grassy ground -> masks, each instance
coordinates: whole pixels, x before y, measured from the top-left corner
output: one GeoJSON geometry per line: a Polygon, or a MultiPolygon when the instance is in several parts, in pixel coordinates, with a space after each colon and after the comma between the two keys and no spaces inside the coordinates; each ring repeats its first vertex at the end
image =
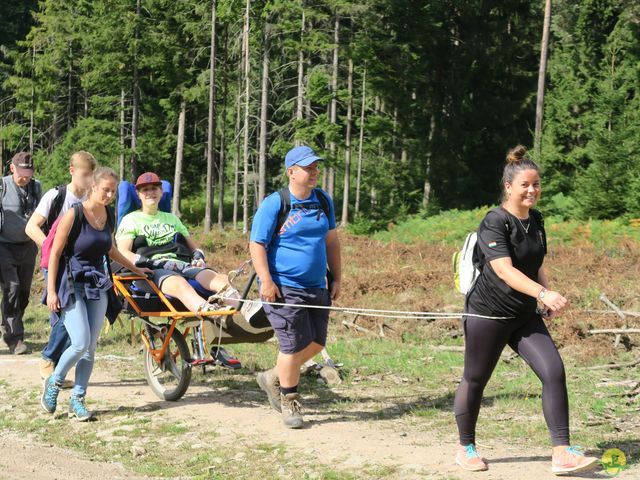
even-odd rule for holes
{"type": "MultiPolygon", "coordinates": [[[[197,448],[216,441],[217,432],[189,421],[173,422],[162,409],[138,409],[123,407],[117,403],[99,406],[100,421],[81,426],[59,418],[50,418],[39,414],[39,391],[19,388],[0,382],[0,428],[35,434],[44,441],[89,454],[97,461],[119,460],[134,472],[160,477],[217,478],[315,478],[326,479],[383,478],[391,473],[377,467],[365,472],[336,471],[331,466],[290,455],[284,445],[266,442],[250,446],[251,462],[244,462],[249,447],[241,437],[232,448],[197,448]],[[294,477],[291,472],[301,472],[306,476],[294,477]]],[[[409,335],[398,338],[353,338],[334,327],[330,350],[332,357],[343,364],[344,383],[337,389],[329,388],[312,377],[304,379],[302,387],[306,393],[306,405],[332,409],[335,415],[374,422],[383,421],[400,423],[403,427],[426,437],[450,435],[455,428],[452,416],[453,396],[462,371],[462,355],[438,350],[435,342],[409,335]]],[[[614,446],[626,452],[633,464],[640,456],[638,398],[626,396],[629,386],[597,387],[603,382],[637,381],[637,370],[586,370],[586,366],[609,362],[609,358],[591,358],[588,362],[574,359],[570,353],[565,355],[572,413],[571,426],[574,442],[601,451],[614,446]]],[[[478,430],[479,445],[491,445],[505,440],[523,447],[548,444],[548,436],[541,410],[540,382],[519,357],[499,363],[485,394],[478,430]]],[[[239,395],[238,402],[255,394],[254,371],[270,367],[276,347],[271,343],[257,345],[238,345],[231,348],[243,361],[243,369],[237,372],[217,370],[205,376],[195,372],[192,385],[229,389],[239,395]]],[[[143,378],[139,346],[131,347],[128,321],[103,334],[98,356],[115,355],[124,359],[103,358],[97,361],[97,370],[108,368],[125,382],[143,378]]],[[[34,346],[44,342],[46,333],[42,309],[31,310],[27,325],[34,346]]],[[[461,339],[455,338],[439,344],[461,345],[461,339]]],[[[631,359],[631,352],[618,356],[619,361],[631,359]]],[[[131,388],[146,389],[145,385],[137,383],[131,388]]]]}

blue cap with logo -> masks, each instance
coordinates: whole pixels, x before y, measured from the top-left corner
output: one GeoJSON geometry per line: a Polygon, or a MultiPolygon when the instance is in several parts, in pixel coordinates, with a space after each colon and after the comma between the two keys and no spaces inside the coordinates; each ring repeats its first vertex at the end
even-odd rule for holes
{"type": "Polygon", "coordinates": [[[304,167],[308,166],[315,162],[324,160],[321,157],[317,156],[311,148],[307,146],[297,146],[292,149],[286,154],[285,159],[285,165],[287,169],[295,165],[299,166],[304,167]]]}

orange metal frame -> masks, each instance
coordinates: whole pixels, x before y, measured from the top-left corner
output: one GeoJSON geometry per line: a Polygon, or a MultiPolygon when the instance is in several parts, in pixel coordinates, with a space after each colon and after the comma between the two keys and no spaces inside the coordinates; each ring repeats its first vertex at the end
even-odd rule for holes
{"type": "MultiPolygon", "coordinates": [[[[154,282],[144,276],[140,276],[133,274],[123,275],[113,274],[114,289],[123,296],[125,300],[134,310],[137,316],[141,317],[158,317],[171,318],[171,323],[168,331],[161,348],[156,349],[152,348],[150,341],[147,336],[143,327],[141,330],[141,337],[146,348],[157,362],[161,363],[168,350],[169,342],[179,320],[184,320],[189,318],[216,317],[221,317],[235,314],[237,310],[219,310],[202,312],[178,311],[161,291],[154,282]],[[140,280],[146,281],[153,291],[167,308],[167,311],[144,311],[138,304],[132,296],[126,286],[127,284],[140,280]]],[[[186,336],[191,328],[187,327],[184,334],[186,336]]]]}

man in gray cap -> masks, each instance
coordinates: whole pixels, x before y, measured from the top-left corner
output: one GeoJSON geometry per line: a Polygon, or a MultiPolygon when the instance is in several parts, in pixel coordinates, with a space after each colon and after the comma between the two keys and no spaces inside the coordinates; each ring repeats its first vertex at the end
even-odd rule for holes
{"type": "Polygon", "coordinates": [[[13,156],[10,166],[10,175],[2,177],[0,185],[0,286],[2,290],[2,305],[1,303],[3,338],[11,352],[18,355],[27,353],[28,349],[24,342],[23,315],[29,301],[30,291],[38,248],[25,232],[26,224],[41,199],[42,193],[41,183],[33,178],[33,160],[30,153],[20,152],[13,156]]]}

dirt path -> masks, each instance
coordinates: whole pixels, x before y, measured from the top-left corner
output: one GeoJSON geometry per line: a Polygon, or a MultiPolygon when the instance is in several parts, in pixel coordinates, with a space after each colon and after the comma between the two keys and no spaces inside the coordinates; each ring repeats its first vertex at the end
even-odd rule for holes
{"type": "MultiPolygon", "coordinates": [[[[269,409],[259,390],[244,390],[239,394],[229,389],[213,386],[192,386],[180,402],[161,402],[151,392],[142,378],[119,381],[104,367],[108,364],[98,362],[90,388],[90,395],[101,408],[136,407],[161,410],[167,419],[194,427],[205,425],[216,432],[215,445],[242,443],[250,451],[251,446],[266,442],[284,445],[288,451],[308,458],[310,463],[323,463],[339,470],[357,471],[366,466],[395,467],[395,473],[390,478],[414,479],[419,478],[492,479],[544,479],[558,478],[550,473],[549,451],[545,448],[524,450],[516,445],[491,443],[481,449],[490,462],[490,470],[485,474],[471,474],[462,471],[453,463],[451,454],[457,442],[453,433],[445,435],[422,432],[400,420],[376,420],[368,412],[358,411],[358,405],[348,409],[336,409],[329,405],[311,405],[304,409],[308,427],[298,431],[284,430],[277,414],[269,409]]],[[[98,464],[58,448],[43,446],[31,438],[22,438],[16,434],[1,434],[0,443],[1,452],[15,451],[17,455],[0,457],[1,470],[11,473],[6,478],[28,478],[32,480],[42,478],[89,478],[94,471],[106,478],[134,478],[118,464],[98,464]],[[12,449],[7,446],[15,443],[19,448],[12,449]],[[64,455],[64,465],[59,459],[64,455]]],[[[11,385],[40,391],[36,357],[18,358],[3,355],[0,359],[0,377],[11,385]]],[[[617,478],[630,479],[640,478],[640,467],[623,471],[617,478]]],[[[581,478],[610,478],[601,471],[585,474],[581,478]]],[[[212,439],[199,439],[208,442],[212,439]]]]}
{"type": "Polygon", "coordinates": [[[3,453],[0,457],[0,478],[9,480],[85,480],[89,478],[97,478],[102,475],[106,478],[117,480],[136,480],[146,478],[136,476],[126,470],[122,465],[115,463],[94,462],[74,452],[56,447],[50,444],[45,444],[30,436],[26,436],[15,433],[0,432],[0,449],[3,453]]]}

